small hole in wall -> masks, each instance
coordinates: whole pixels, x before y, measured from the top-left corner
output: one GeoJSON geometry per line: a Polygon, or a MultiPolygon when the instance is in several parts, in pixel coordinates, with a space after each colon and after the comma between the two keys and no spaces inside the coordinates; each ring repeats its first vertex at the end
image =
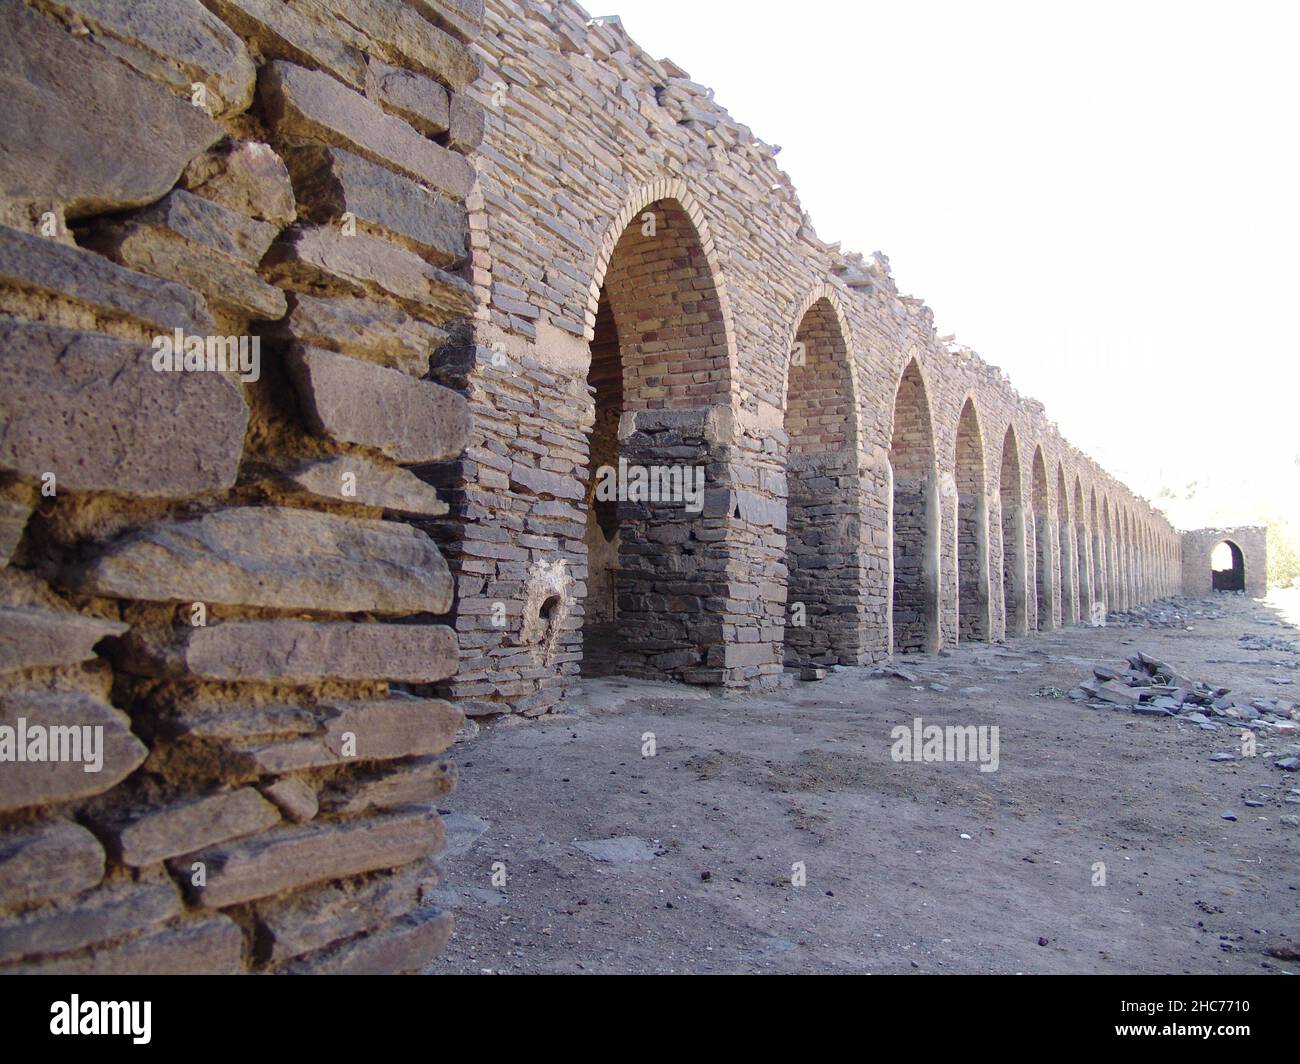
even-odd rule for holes
{"type": "Polygon", "coordinates": [[[549,624],[556,609],[559,606],[560,600],[559,596],[553,595],[545,599],[541,605],[538,612],[539,618],[549,624]]]}

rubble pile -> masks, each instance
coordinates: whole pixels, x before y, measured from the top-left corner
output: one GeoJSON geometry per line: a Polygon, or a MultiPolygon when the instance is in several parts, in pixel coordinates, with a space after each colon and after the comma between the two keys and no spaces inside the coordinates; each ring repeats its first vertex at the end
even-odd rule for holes
{"type": "Polygon", "coordinates": [[[1193,621],[1222,619],[1227,616],[1226,611],[1209,604],[1205,599],[1172,597],[1124,610],[1116,610],[1108,613],[1107,624],[1116,627],[1165,628],[1188,629],[1193,621]]]}
{"type": "MultiPolygon", "coordinates": [[[[1250,699],[1234,695],[1230,689],[1210,685],[1187,677],[1168,664],[1139,651],[1129,656],[1124,664],[1115,666],[1100,664],[1094,666],[1092,679],[1082,682],[1067,694],[1070,699],[1087,703],[1092,708],[1125,708],[1137,714],[1149,716],[1178,717],[1210,732],[1226,727],[1250,730],[1266,738],[1300,738],[1300,706],[1283,698],[1271,697],[1250,699]]],[[[1300,767],[1300,757],[1286,757],[1275,763],[1280,767],[1293,772],[1300,767]]]]}

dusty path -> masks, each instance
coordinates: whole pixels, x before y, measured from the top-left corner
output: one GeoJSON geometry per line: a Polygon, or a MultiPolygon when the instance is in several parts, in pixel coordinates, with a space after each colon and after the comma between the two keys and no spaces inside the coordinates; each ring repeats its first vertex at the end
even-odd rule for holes
{"type": "Polygon", "coordinates": [[[1300,774],[1274,768],[1277,758],[1297,752],[1295,735],[1259,741],[1258,756],[1214,763],[1212,754],[1242,750],[1235,730],[1206,731],[1184,721],[1096,709],[1052,695],[1089,676],[1092,665],[1144,650],[1198,679],[1253,695],[1300,699],[1300,652],[1242,649],[1240,635],[1300,641],[1300,593],[1265,604],[1227,595],[1206,602],[1226,617],[1193,620],[1194,630],[1124,627],[1072,628],[1004,647],[965,646],[945,656],[904,660],[918,680],[869,679],[870,669],[847,669],[767,698],[700,697],[700,692],[613,680],[589,681],[560,717],[538,723],[504,722],[457,746],[462,781],[451,805],[459,853],[448,857],[443,899],[457,911],[457,935],[431,972],[1093,972],[1300,973],[1300,962],[1275,956],[1300,949],[1300,830],[1279,818],[1300,816],[1300,774]],[[999,770],[982,774],[976,764],[894,762],[890,729],[920,716],[926,723],[999,726],[999,770]],[[649,844],[646,860],[603,863],[574,848],[574,841],[634,836],[649,844]],[[655,733],[656,757],[640,756],[645,732],[655,733]],[[807,885],[791,886],[793,863],[806,865],[807,885]],[[505,889],[491,883],[495,862],[505,865],[505,889]],[[1093,886],[1097,861],[1105,864],[1106,885],[1093,886]],[[470,815],[489,822],[476,840],[470,815]]]}

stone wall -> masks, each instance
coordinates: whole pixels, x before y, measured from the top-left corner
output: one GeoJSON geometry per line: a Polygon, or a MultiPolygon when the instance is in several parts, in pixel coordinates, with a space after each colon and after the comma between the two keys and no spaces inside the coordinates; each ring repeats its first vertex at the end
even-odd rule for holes
{"type": "MultiPolygon", "coordinates": [[[[447,942],[452,917],[425,902],[445,835],[434,804],[455,782],[447,752],[464,718],[431,690],[458,668],[452,576],[433,537],[448,507],[431,486],[469,440],[469,403],[429,377],[433,351],[470,351],[469,215],[484,108],[465,89],[481,72],[472,44],[482,25],[481,0],[144,0],[5,0],[0,6],[0,333],[0,671],[0,972],[415,972],[447,942]],[[49,742],[86,741],[49,762],[49,742]]],[[[539,429],[545,450],[582,449],[580,416],[539,429]]],[[[475,407],[481,482],[511,469],[484,440],[482,408],[475,407]]],[[[505,541],[542,516],[499,514],[500,550],[528,551],[505,541]]],[[[550,512],[581,537],[580,490],[550,512]]],[[[472,582],[473,563],[460,560],[457,579],[472,582]]],[[[458,519],[475,504],[462,489],[458,519]]]]}
{"type": "Polygon", "coordinates": [[[473,344],[442,359],[439,377],[470,400],[470,446],[446,479],[456,523],[444,544],[459,585],[460,674],[439,689],[473,714],[547,712],[584,665],[583,632],[588,593],[599,586],[603,620],[612,586],[617,663],[627,672],[735,687],[779,684],[785,664],[866,663],[891,654],[1048,628],[1179,590],[1178,537],[1165,519],[1061,437],[1038,403],[1018,395],[1002,372],[934,330],[930,309],[898,291],[884,256],[853,255],[819,238],[769,147],[716,103],[713,93],[671,62],[646,55],[613,18],[593,18],[570,0],[489,0],[484,31],[475,46],[485,73],[470,90],[487,114],[478,194],[470,204],[476,315],[473,344]],[[589,573],[589,497],[593,467],[608,460],[607,436],[598,432],[599,459],[588,456],[600,404],[620,408],[619,451],[628,462],[699,465],[705,473],[705,506],[620,504],[615,551],[600,551],[598,576],[589,573]],[[561,617],[540,628],[527,611],[527,589],[540,579],[563,589],[561,617]],[[617,345],[622,393],[610,395],[612,344],[617,345]]]}
{"type": "Polygon", "coordinates": [[[1185,593],[1191,595],[1209,594],[1213,589],[1211,558],[1216,547],[1222,542],[1238,547],[1244,568],[1244,591],[1253,597],[1263,597],[1267,592],[1268,583],[1267,560],[1267,528],[1263,526],[1238,526],[1227,528],[1208,528],[1185,532],[1181,536],[1181,558],[1182,582],[1185,593]]]}

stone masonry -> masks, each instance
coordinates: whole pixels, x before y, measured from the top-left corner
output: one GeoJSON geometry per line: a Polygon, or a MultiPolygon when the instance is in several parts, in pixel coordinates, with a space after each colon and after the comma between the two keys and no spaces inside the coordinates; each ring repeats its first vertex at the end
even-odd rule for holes
{"type": "Polygon", "coordinates": [[[1184,593],[1191,595],[1209,594],[1214,588],[1212,569],[1212,555],[1218,544],[1227,544],[1230,549],[1235,548],[1233,559],[1240,562],[1244,568],[1244,581],[1242,590],[1253,597],[1261,597],[1267,592],[1267,528],[1263,526],[1238,526],[1229,528],[1210,528],[1184,532],[1182,536],[1182,580],[1184,593]]]}
{"type": "Polygon", "coordinates": [[[738,688],[779,685],[787,666],[870,663],[889,655],[1091,621],[1094,611],[1121,608],[1180,590],[1180,541],[1166,519],[1065,441],[1043,411],[973,352],[935,334],[929,308],[896,289],[885,257],[850,254],[819,238],[767,146],[674,63],[646,55],[613,18],[593,18],[569,0],[488,0],[484,31],[473,46],[485,69],[469,92],[484,106],[485,130],[470,220],[477,308],[472,343],[435,357],[437,378],[469,400],[469,447],[442,475],[453,513],[443,543],[456,583],[461,671],[437,688],[471,715],[548,712],[575,676],[599,660],[629,674],[738,688]],[[651,469],[688,465],[704,474],[704,504],[694,512],[678,501],[592,502],[598,472],[621,461],[651,469]]]}
{"type": "Polygon", "coordinates": [[[467,401],[430,378],[432,352],[465,345],[473,312],[468,217],[483,107],[465,91],[480,73],[481,1],[446,0],[4,0],[0,5],[0,141],[0,671],[0,973],[419,972],[449,939],[452,916],[427,902],[445,835],[435,804],[456,781],[449,752],[463,714],[432,691],[458,668],[453,576],[429,530],[448,510],[422,469],[457,457],[469,438],[467,401]]]}
{"type": "MultiPolygon", "coordinates": [[[[0,973],[409,972],[422,970],[451,935],[452,917],[430,903],[445,833],[435,805],[456,783],[449,751],[469,715],[548,713],[581,671],[613,671],[735,690],[784,686],[789,675],[1077,624],[1183,589],[1193,551],[1160,514],[1074,448],[1002,372],[935,331],[928,307],[897,289],[884,256],[852,254],[819,239],[774,154],[676,65],[644,54],[613,18],[595,18],[565,0],[388,0],[0,0],[0,521],[0,973]]],[[[1241,534],[1248,580],[1262,579],[1262,540],[1241,534]]]]}

